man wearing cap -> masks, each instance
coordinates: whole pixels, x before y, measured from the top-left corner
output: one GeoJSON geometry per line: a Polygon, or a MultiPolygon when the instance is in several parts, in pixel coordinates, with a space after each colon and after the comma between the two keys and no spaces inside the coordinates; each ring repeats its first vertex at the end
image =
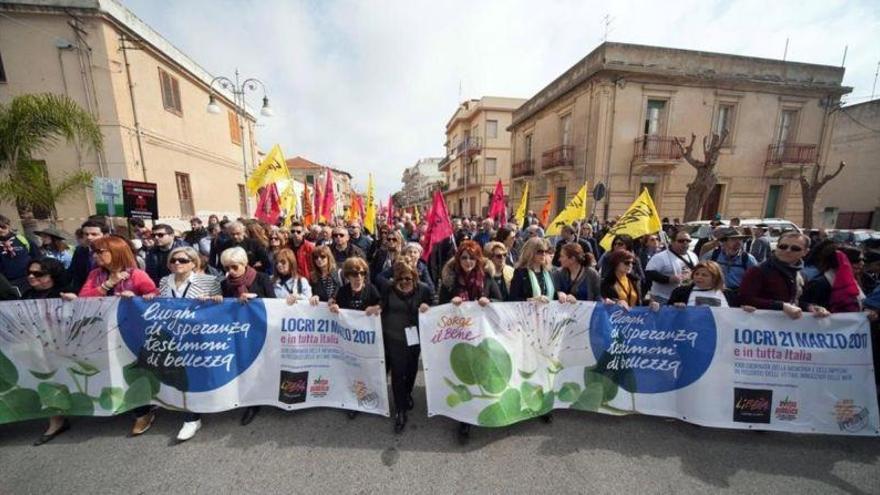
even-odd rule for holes
{"type": "Polygon", "coordinates": [[[43,257],[52,258],[61,262],[66,270],[72,262],[73,251],[69,244],[69,236],[53,227],[46,228],[33,233],[41,237],[41,246],[40,251],[43,257]]]}
{"type": "Polygon", "coordinates": [[[755,258],[758,263],[762,263],[771,254],[771,247],[770,238],[768,232],[768,225],[763,223],[755,225],[752,229],[754,235],[754,239],[751,245],[750,254],[755,258]]]}
{"type": "Polygon", "coordinates": [[[747,238],[734,227],[722,227],[716,232],[720,245],[700,258],[704,261],[714,261],[720,265],[725,275],[725,291],[732,306],[738,306],[736,297],[744,275],[748,269],[758,264],[754,257],[743,250],[743,239],[747,238]]]}

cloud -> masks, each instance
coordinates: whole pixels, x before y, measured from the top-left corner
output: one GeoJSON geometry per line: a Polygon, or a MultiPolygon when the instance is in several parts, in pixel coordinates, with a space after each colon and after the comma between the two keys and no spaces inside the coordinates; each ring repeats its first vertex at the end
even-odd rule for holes
{"type": "Polygon", "coordinates": [[[605,13],[612,17],[609,40],[781,59],[786,38],[790,38],[788,60],[838,66],[848,44],[844,84],[854,86],[854,102],[868,97],[880,51],[875,39],[880,23],[880,7],[871,1],[783,2],[752,1],[606,2],[560,1],[380,1],[272,2],[123,0],[126,6],[211,73],[230,75],[237,66],[244,76],[261,78],[268,86],[276,117],[261,120],[257,138],[263,150],[281,142],[287,157],[298,155],[351,172],[358,186],[364,188],[368,172],[376,178],[379,198],[399,190],[402,171],[422,157],[444,155],[445,125],[462,99],[491,95],[529,98],[602,42],[605,13]]]}

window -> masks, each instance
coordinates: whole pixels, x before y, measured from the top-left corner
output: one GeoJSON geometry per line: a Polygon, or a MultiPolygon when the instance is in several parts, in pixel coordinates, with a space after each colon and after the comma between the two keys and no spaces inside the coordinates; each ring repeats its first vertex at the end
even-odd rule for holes
{"type": "Polygon", "coordinates": [[[162,95],[162,99],[164,108],[169,111],[178,115],[182,115],[182,108],[180,94],[179,83],[178,79],[174,77],[166,71],[159,67],[160,84],[162,95]]]}
{"type": "Polygon", "coordinates": [[[524,144],[525,154],[524,152],[525,159],[530,160],[532,159],[532,134],[525,135],[525,146],[524,144]]]}
{"type": "Polygon", "coordinates": [[[307,174],[305,177],[305,182],[314,185],[314,176],[310,174],[307,174]]]}
{"type": "Polygon", "coordinates": [[[176,172],[176,179],[177,189],[180,205],[181,216],[190,217],[194,216],[194,208],[189,175],[184,173],[176,172]]]}
{"type": "Polygon", "coordinates": [[[487,120],[486,125],[486,138],[497,138],[498,130],[498,120],[487,120]]]}
{"type": "Polygon", "coordinates": [[[656,205],[657,200],[656,189],[656,183],[650,182],[641,182],[637,194],[640,194],[643,190],[647,189],[652,199],[656,205]]]}
{"type": "Polygon", "coordinates": [[[768,189],[767,200],[764,214],[764,218],[776,218],[782,193],[782,185],[770,185],[768,189]]]}
{"type": "Polygon", "coordinates": [[[715,129],[712,131],[720,136],[726,129],[728,135],[723,144],[725,146],[729,146],[732,140],[735,111],[735,106],[732,104],[720,104],[713,127],[715,129]]]}
{"type": "Polygon", "coordinates": [[[666,101],[649,99],[647,102],[647,106],[644,127],[644,135],[664,135],[665,131],[664,127],[665,121],[666,101]]]}
{"type": "Polygon", "coordinates": [[[485,158],[485,176],[492,176],[496,175],[497,171],[497,158],[485,158]]]}
{"type": "Polygon", "coordinates": [[[777,145],[782,145],[794,141],[797,122],[798,110],[789,109],[782,111],[779,130],[776,141],[777,145]]]}
{"type": "Polygon", "coordinates": [[[563,146],[567,146],[571,144],[571,125],[572,121],[571,114],[567,114],[562,116],[560,120],[561,138],[561,143],[563,146]]]}
{"type": "Polygon", "coordinates": [[[469,212],[470,216],[475,216],[476,214],[476,198],[472,196],[472,197],[469,198],[469,212]]]}
{"type": "Polygon", "coordinates": [[[231,141],[237,145],[241,145],[242,141],[241,128],[239,124],[239,119],[237,115],[232,111],[228,111],[229,126],[231,141]]]}
{"type": "Polygon", "coordinates": [[[5,71],[2,59],[2,55],[0,55],[0,83],[4,83],[7,82],[5,71]]]}
{"type": "Polygon", "coordinates": [[[239,204],[240,210],[240,214],[245,217],[249,214],[247,210],[246,192],[245,185],[241,184],[238,184],[239,204]]]}
{"type": "Polygon", "coordinates": [[[556,187],[555,196],[555,211],[557,214],[565,209],[566,205],[567,207],[566,189],[565,185],[560,187],[556,187]]]}

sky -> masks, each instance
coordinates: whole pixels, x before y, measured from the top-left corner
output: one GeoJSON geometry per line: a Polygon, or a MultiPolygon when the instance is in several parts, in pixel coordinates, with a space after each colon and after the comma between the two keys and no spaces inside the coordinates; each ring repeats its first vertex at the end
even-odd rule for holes
{"type": "MultiPolygon", "coordinates": [[[[257,141],[264,152],[279,142],[287,159],[296,156],[351,172],[356,189],[364,190],[369,172],[374,175],[379,199],[399,190],[403,170],[425,157],[444,156],[445,126],[461,101],[484,96],[531,97],[600,44],[606,33],[606,14],[610,19],[607,40],[781,59],[789,38],[787,60],[840,66],[846,51],[844,85],[854,87],[848,100],[853,103],[869,100],[880,56],[880,1],[728,1],[536,1],[420,0],[342,1],[121,0],[129,9],[213,75],[232,75],[235,69],[266,84],[275,116],[258,120],[257,141]]],[[[261,94],[252,94],[249,104],[259,109],[261,94]]]]}

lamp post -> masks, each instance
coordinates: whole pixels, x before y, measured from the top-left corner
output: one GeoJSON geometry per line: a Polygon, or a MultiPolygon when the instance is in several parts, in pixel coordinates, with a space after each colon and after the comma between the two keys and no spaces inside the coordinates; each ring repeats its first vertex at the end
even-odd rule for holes
{"type": "MultiPolygon", "coordinates": [[[[237,68],[234,73],[234,80],[224,76],[214,77],[209,86],[209,100],[206,111],[211,114],[220,114],[222,110],[217,101],[214,88],[215,84],[233,94],[233,101],[239,125],[242,153],[242,158],[245,186],[248,180],[247,160],[246,155],[244,125],[246,114],[246,106],[245,94],[249,89],[252,93],[258,86],[262,88],[263,94],[263,101],[260,115],[271,118],[273,111],[269,104],[265,84],[257,78],[248,78],[240,81],[240,75],[237,68]]],[[[245,192],[245,208],[249,213],[249,200],[247,192],[245,192]]]]}

